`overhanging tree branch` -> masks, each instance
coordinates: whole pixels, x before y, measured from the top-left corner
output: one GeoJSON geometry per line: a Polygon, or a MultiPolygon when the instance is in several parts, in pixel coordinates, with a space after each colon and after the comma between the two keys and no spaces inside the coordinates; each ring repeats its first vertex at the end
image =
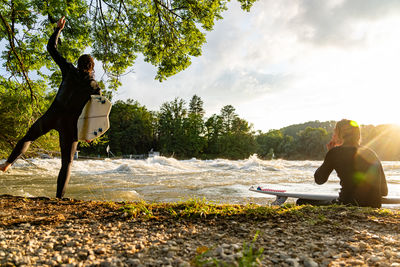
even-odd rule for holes
{"type": "Polygon", "coordinates": [[[178,17],[183,20],[183,18],[181,16],[174,12],[174,10],[169,8],[169,7],[165,5],[162,1],[156,0],[153,1],[155,2],[162,6],[163,8],[177,17],[178,17]]]}
{"type": "Polygon", "coordinates": [[[4,30],[5,29],[8,36],[10,47],[16,58],[21,68],[21,71],[24,78],[27,84],[30,91],[31,100],[36,100],[31,83],[22,60],[18,54],[15,48],[14,41],[14,35],[10,26],[7,22],[2,14],[0,12],[0,19],[2,22],[4,26],[4,30]]]}

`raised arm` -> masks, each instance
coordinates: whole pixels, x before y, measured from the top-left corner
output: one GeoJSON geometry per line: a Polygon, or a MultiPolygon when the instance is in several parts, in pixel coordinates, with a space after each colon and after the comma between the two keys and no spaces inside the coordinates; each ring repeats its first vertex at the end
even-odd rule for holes
{"type": "Polygon", "coordinates": [[[57,27],[54,32],[51,36],[49,40],[47,45],[47,49],[51,56],[60,68],[63,73],[64,73],[67,68],[68,64],[68,63],[65,58],[61,56],[57,49],[57,44],[60,32],[64,28],[65,22],[65,17],[62,17],[57,23],[57,27]]]}

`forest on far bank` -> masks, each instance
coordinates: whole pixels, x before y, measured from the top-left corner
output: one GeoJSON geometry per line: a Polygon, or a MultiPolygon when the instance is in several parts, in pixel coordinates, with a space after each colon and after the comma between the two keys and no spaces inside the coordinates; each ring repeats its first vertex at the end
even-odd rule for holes
{"type": "MultiPolygon", "coordinates": [[[[188,103],[180,97],[162,104],[159,111],[150,111],[135,100],[118,101],[114,104],[110,116],[111,128],[102,139],[94,144],[89,145],[82,143],[80,147],[81,155],[94,156],[98,155],[105,156],[107,145],[114,155],[129,157],[129,155],[147,154],[151,150],[158,151],[164,156],[169,156],[181,159],[195,158],[202,159],[224,158],[231,159],[244,159],[254,154],[263,159],[278,158],[296,160],[322,160],[327,151],[325,145],[330,140],[336,121],[313,121],[264,132],[254,130],[252,124],[239,117],[232,105],[226,105],[221,109],[219,114],[214,114],[206,118],[202,99],[194,94],[188,103]]],[[[400,127],[396,125],[361,125],[362,135],[362,144],[371,148],[376,151],[381,160],[400,160],[400,127]]]]}
{"type": "MultiPolygon", "coordinates": [[[[204,159],[224,158],[231,159],[245,159],[254,154],[263,159],[322,160],[327,151],[325,145],[330,140],[336,121],[311,121],[265,132],[255,131],[251,123],[241,118],[232,105],[227,105],[222,108],[219,113],[206,117],[202,99],[195,94],[188,102],[180,98],[176,98],[172,101],[163,103],[158,111],[151,111],[136,101],[130,99],[125,101],[116,101],[113,105],[110,115],[110,129],[101,137],[89,144],[85,142],[79,142],[80,157],[108,157],[107,147],[109,147],[111,156],[122,157],[134,157],[138,155],[146,156],[151,150],[160,152],[164,156],[185,159],[193,158],[204,159]]],[[[400,126],[387,124],[388,125],[361,125],[362,137],[362,144],[376,151],[381,160],[400,160],[400,126]]],[[[0,125],[4,130],[0,136],[0,157],[5,158],[19,139],[24,135],[29,125],[23,120],[15,120],[15,115],[4,116],[0,125]]],[[[56,157],[59,153],[58,138],[58,133],[54,130],[33,143],[25,156],[39,156],[49,154],[56,157]]]]}

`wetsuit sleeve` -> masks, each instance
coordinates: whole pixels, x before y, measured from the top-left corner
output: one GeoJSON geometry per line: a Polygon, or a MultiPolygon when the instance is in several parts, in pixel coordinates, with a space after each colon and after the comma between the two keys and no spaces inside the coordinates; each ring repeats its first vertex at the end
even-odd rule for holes
{"type": "Polygon", "coordinates": [[[329,176],[334,169],[333,166],[332,161],[332,153],[330,149],[326,155],[326,156],[323,163],[316,171],[314,175],[315,182],[318,184],[322,184],[326,182],[328,180],[329,176]]]}
{"type": "Polygon", "coordinates": [[[57,48],[57,44],[60,32],[61,32],[61,29],[60,28],[56,28],[54,32],[51,36],[49,40],[47,45],[47,49],[51,56],[60,68],[63,74],[64,73],[65,73],[68,67],[68,63],[66,59],[63,57],[61,55],[58,51],[57,48]]]}
{"type": "Polygon", "coordinates": [[[381,191],[381,195],[383,196],[387,196],[388,194],[388,188],[385,175],[383,169],[382,165],[380,163],[379,165],[380,178],[381,186],[380,184],[381,191]]]}

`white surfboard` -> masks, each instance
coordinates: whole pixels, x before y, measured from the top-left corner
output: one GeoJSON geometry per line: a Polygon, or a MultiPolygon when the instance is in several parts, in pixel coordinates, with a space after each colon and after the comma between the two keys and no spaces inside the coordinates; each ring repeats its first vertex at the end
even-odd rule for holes
{"type": "MultiPolygon", "coordinates": [[[[263,188],[260,186],[250,186],[249,190],[254,192],[277,196],[272,205],[281,205],[289,198],[313,200],[325,200],[330,201],[338,198],[338,194],[324,194],[306,193],[288,192],[285,190],[279,190],[267,188],[263,188]]],[[[392,196],[382,197],[382,204],[400,204],[400,197],[392,196]]]]}
{"type": "Polygon", "coordinates": [[[108,99],[103,96],[97,95],[91,95],[91,99],[87,103],[83,109],[81,114],[78,120],[78,140],[92,140],[102,135],[108,130],[110,125],[108,117],[111,109],[112,104],[108,99]]]}

